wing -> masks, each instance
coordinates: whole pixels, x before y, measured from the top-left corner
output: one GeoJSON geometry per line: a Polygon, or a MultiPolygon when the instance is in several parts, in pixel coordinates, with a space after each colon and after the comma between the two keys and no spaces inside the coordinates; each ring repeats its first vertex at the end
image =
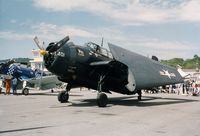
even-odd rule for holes
{"type": "Polygon", "coordinates": [[[136,90],[137,89],[149,89],[149,88],[161,86],[166,85],[179,83],[183,82],[183,80],[181,76],[175,68],[170,67],[166,65],[160,64],[160,63],[148,58],[138,54],[119,47],[115,45],[108,43],[108,45],[113,56],[115,60],[116,60],[126,65],[131,73],[132,74],[130,78],[131,80],[135,81],[136,90]]]}
{"type": "Polygon", "coordinates": [[[45,90],[46,89],[55,88],[57,84],[61,83],[57,78],[57,76],[53,75],[49,75],[51,76],[43,76],[42,78],[38,77],[40,78],[33,78],[30,80],[28,80],[29,83],[34,84],[35,87],[40,87],[40,89],[45,90]]]}
{"type": "Polygon", "coordinates": [[[95,72],[102,74],[108,73],[113,76],[118,76],[118,77],[125,74],[127,71],[127,66],[120,62],[115,60],[110,60],[106,61],[101,61],[89,63],[91,64],[89,65],[95,67],[95,72]]]}

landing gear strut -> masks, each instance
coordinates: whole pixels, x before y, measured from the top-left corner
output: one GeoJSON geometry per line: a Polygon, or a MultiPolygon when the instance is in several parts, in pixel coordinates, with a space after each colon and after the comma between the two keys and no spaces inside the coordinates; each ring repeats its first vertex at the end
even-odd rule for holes
{"type": "Polygon", "coordinates": [[[61,91],[58,95],[58,101],[61,103],[67,103],[69,98],[69,91],[71,90],[71,86],[68,84],[65,91],[61,91]]]}
{"type": "Polygon", "coordinates": [[[137,91],[138,95],[138,101],[142,100],[141,97],[142,97],[142,93],[141,90],[139,90],[137,91]]]}
{"type": "Polygon", "coordinates": [[[108,102],[108,98],[106,94],[102,92],[102,89],[103,81],[105,77],[106,76],[100,76],[100,81],[99,79],[97,90],[98,90],[97,99],[97,105],[100,107],[106,107],[106,106],[108,102]]]}

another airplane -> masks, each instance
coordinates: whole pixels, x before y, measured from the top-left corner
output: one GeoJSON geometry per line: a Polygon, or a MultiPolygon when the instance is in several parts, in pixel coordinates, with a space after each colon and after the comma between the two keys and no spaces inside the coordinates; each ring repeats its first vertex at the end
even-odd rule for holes
{"type": "Polygon", "coordinates": [[[46,75],[48,74],[42,71],[37,69],[33,70],[30,68],[25,67],[17,64],[16,65],[12,59],[11,61],[4,63],[0,64],[0,74],[5,78],[11,79],[11,78],[15,77],[21,81],[26,83],[23,89],[22,90],[22,94],[27,95],[29,94],[29,91],[30,87],[40,87],[38,88],[42,90],[45,89],[50,89],[55,88],[58,83],[60,83],[55,75],[46,75]]]}
{"type": "Polygon", "coordinates": [[[177,65],[177,70],[184,79],[186,82],[186,80],[190,80],[191,76],[191,74],[188,74],[183,71],[181,66],[179,65],[177,65]]]}
{"type": "Polygon", "coordinates": [[[127,95],[138,94],[138,100],[141,100],[142,93],[141,92],[142,89],[150,89],[156,87],[184,82],[183,81],[182,77],[176,69],[166,65],[160,64],[159,62],[140,55],[110,43],[108,43],[109,49],[110,47],[110,52],[102,47],[92,42],[87,43],[83,46],[79,46],[74,44],[73,42],[69,42],[69,37],[67,36],[58,42],[52,42],[45,50],[41,48],[41,53],[44,57],[44,64],[47,69],[51,72],[57,75],[59,80],[68,83],[65,91],[60,92],[58,96],[58,100],[62,103],[68,101],[70,89],[74,87],[85,87],[94,89],[98,91],[97,98],[97,105],[100,107],[106,107],[108,100],[106,93],[111,93],[111,91],[127,95]]]}

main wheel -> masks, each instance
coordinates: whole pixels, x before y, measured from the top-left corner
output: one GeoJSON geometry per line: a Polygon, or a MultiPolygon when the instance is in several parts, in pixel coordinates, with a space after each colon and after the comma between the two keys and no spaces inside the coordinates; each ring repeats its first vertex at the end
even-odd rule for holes
{"type": "Polygon", "coordinates": [[[100,107],[106,107],[107,103],[108,103],[108,99],[106,94],[104,93],[98,93],[97,98],[97,105],[100,107]]]}
{"type": "Polygon", "coordinates": [[[59,93],[58,96],[58,101],[62,103],[64,103],[68,102],[69,96],[68,92],[64,91],[63,91],[59,93]]]}
{"type": "Polygon", "coordinates": [[[29,93],[29,89],[28,88],[24,88],[22,91],[23,96],[24,95],[28,95],[29,93]]]}

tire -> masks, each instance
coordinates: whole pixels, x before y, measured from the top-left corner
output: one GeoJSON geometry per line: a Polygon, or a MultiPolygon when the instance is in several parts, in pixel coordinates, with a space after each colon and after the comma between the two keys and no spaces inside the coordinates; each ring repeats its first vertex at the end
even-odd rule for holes
{"type": "Polygon", "coordinates": [[[64,103],[68,102],[69,96],[68,92],[64,91],[63,91],[59,93],[58,96],[58,100],[60,103],[64,103]]]}
{"type": "Polygon", "coordinates": [[[106,94],[104,93],[99,93],[97,96],[97,105],[100,107],[106,107],[107,103],[108,103],[108,99],[106,94]]]}
{"type": "Polygon", "coordinates": [[[28,95],[29,93],[29,89],[28,88],[24,88],[22,91],[23,96],[24,95],[28,95]]]}

